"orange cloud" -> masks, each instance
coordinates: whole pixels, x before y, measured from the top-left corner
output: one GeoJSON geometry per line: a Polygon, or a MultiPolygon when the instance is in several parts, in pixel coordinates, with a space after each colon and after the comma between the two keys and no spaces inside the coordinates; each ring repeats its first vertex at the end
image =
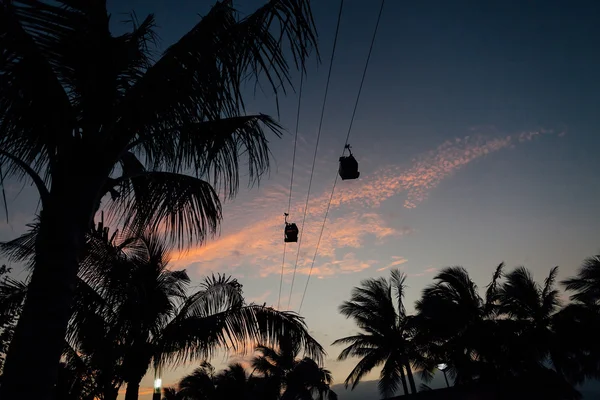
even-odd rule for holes
{"type": "MultiPolygon", "coordinates": [[[[427,199],[432,190],[443,180],[470,163],[491,153],[534,139],[539,136],[551,132],[542,130],[489,139],[479,136],[469,136],[446,141],[436,148],[413,159],[410,166],[390,165],[382,168],[371,175],[336,187],[336,191],[331,201],[330,213],[320,242],[318,255],[312,273],[318,277],[332,276],[341,273],[352,273],[369,268],[373,263],[357,258],[353,250],[363,247],[368,239],[375,244],[411,233],[413,229],[390,226],[389,220],[377,213],[377,208],[386,200],[395,196],[405,196],[403,204],[406,209],[414,208],[427,199]],[[341,217],[336,210],[345,210],[341,217]]],[[[232,272],[244,265],[243,271],[236,272],[236,276],[248,274],[262,277],[281,273],[283,246],[283,216],[273,216],[273,210],[287,203],[287,188],[283,185],[276,185],[268,190],[263,190],[256,200],[239,205],[235,204],[225,210],[229,220],[233,220],[240,226],[237,231],[228,233],[202,247],[175,254],[172,261],[176,268],[190,266],[202,273],[215,270],[232,272]],[[248,214],[259,220],[241,222],[238,218],[247,218],[248,214]]],[[[323,217],[330,198],[330,189],[326,188],[323,192],[311,195],[305,224],[301,234],[301,251],[297,254],[298,243],[287,244],[286,261],[283,272],[286,279],[290,279],[298,256],[296,273],[304,275],[309,273],[323,221],[323,217]]],[[[298,202],[292,203],[291,214],[299,217],[303,215],[305,202],[303,196],[296,196],[298,202]]],[[[378,271],[407,262],[399,259],[378,271]]],[[[300,229],[301,221],[295,220],[300,229]]]]}

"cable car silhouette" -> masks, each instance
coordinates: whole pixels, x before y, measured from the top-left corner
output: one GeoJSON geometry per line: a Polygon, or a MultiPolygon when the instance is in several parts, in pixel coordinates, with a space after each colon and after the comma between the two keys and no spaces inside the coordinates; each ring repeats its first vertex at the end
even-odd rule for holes
{"type": "Polygon", "coordinates": [[[289,215],[288,213],[284,213],[285,219],[284,240],[284,242],[297,242],[298,240],[298,235],[299,231],[297,226],[295,223],[291,223],[287,222],[287,218],[289,215]]]}
{"type": "Polygon", "coordinates": [[[343,156],[339,158],[339,174],[342,180],[352,179],[356,179],[360,176],[360,172],[358,170],[358,162],[354,157],[351,151],[351,146],[348,144],[344,147],[351,153],[347,156],[343,156]]]}

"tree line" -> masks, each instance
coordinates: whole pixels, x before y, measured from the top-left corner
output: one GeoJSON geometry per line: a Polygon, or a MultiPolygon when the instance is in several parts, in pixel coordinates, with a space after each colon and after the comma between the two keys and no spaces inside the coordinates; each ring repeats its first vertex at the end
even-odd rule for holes
{"type": "MultiPolygon", "coordinates": [[[[141,379],[150,371],[201,360],[201,367],[164,392],[165,398],[186,400],[227,398],[310,399],[334,398],[331,373],[322,367],[324,349],[309,333],[301,317],[296,314],[245,302],[241,284],[234,278],[222,275],[210,276],[193,288],[185,271],[169,269],[168,244],[154,235],[132,236],[112,232],[101,222],[87,234],[86,253],[78,277],[75,299],[64,342],[55,396],[60,399],[79,400],[95,399],[115,400],[121,387],[126,386],[126,400],[137,400],[141,379]],[[209,362],[216,348],[255,353],[248,369],[237,363],[216,374],[209,362]]],[[[600,379],[600,255],[586,259],[575,276],[560,282],[570,296],[568,304],[561,304],[557,281],[558,267],[552,268],[542,283],[538,283],[526,268],[518,267],[508,271],[503,263],[497,266],[488,285],[481,292],[464,268],[458,266],[441,269],[416,302],[414,315],[408,315],[404,302],[407,275],[395,268],[388,277],[365,279],[339,308],[339,312],[356,323],[358,333],[338,339],[332,344],[344,346],[337,359],[357,358],[358,362],[344,382],[353,389],[373,369],[380,368],[379,390],[382,397],[417,393],[414,373],[428,383],[442,364],[453,385],[467,385],[477,382],[497,383],[525,377],[532,384],[551,389],[558,398],[575,399],[580,397],[574,387],[588,379],[600,379]]],[[[28,292],[28,283],[8,277],[4,266],[0,286],[0,350],[6,350],[28,292]]],[[[16,260],[30,264],[35,254],[34,239],[38,228],[33,223],[28,234],[0,245],[0,251],[16,260]]]]}
{"type": "MultiPolygon", "coordinates": [[[[126,385],[125,400],[137,400],[140,382],[149,370],[159,371],[163,368],[189,362],[209,360],[216,349],[222,348],[234,352],[252,351],[255,344],[274,347],[286,340],[294,342],[295,356],[302,351],[314,365],[321,363],[324,352],[322,346],[310,335],[302,318],[293,312],[279,311],[263,305],[249,304],[244,300],[242,286],[236,279],[223,275],[207,276],[198,286],[192,286],[185,270],[169,270],[168,244],[154,235],[132,236],[112,233],[101,222],[87,234],[85,253],[78,276],[67,331],[63,340],[57,385],[52,396],[58,399],[90,399],[115,400],[122,385],[126,385]]],[[[2,334],[12,331],[29,293],[30,281],[22,282],[6,276],[0,283],[0,318],[2,334]]],[[[38,228],[34,223],[28,233],[12,241],[0,244],[0,251],[15,260],[29,264],[35,255],[35,247],[31,244],[38,228]]]]}
{"type": "Polygon", "coordinates": [[[580,398],[574,387],[588,379],[600,379],[600,255],[585,260],[575,276],[560,282],[570,295],[570,302],[562,305],[556,279],[559,267],[553,267],[542,283],[538,283],[524,266],[507,271],[503,263],[497,266],[488,285],[481,293],[465,268],[459,266],[444,268],[434,278],[434,282],[423,289],[421,297],[415,302],[415,315],[408,315],[403,300],[407,277],[399,270],[392,270],[389,278],[367,279],[352,291],[351,298],[340,306],[340,313],[354,321],[360,330],[357,334],[336,340],[334,344],[345,345],[338,358],[356,357],[360,359],[344,382],[354,388],[374,367],[381,367],[379,389],[382,396],[388,397],[402,387],[404,394],[417,393],[413,374],[417,371],[424,382],[429,382],[440,365],[456,385],[467,385],[475,382],[506,383],[524,378],[532,385],[552,391],[556,398],[573,399],[580,398]]]}

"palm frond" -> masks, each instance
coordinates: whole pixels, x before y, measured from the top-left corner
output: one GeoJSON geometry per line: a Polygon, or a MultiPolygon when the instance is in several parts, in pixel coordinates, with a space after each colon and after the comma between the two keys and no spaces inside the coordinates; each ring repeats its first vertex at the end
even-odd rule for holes
{"type": "Polygon", "coordinates": [[[15,239],[5,242],[0,242],[0,254],[4,255],[9,261],[16,262],[24,262],[30,265],[33,261],[33,257],[35,254],[35,243],[37,234],[39,227],[39,221],[37,217],[35,223],[27,224],[28,231],[15,239]]]}
{"type": "Polygon", "coordinates": [[[498,281],[502,276],[505,263],[501,262],[496,268],[491,281],[488,285],[486,289],[485,303],[486,313],[488,314],[495,313],[496,309],[498,297],[498,281]]]}
{"type": "Polygon", "coordinates": [[[350,373],[344,382],[346,389],[350,384],[352,389],[354,389],[365,375],[371,371],[374,368],[384,363],[387,355],[380,352],[374,351],[368,355],[364,356],[356,365],[350,373]]]}
{"type": "MultiPolygon", "coordinates": [[[[289,84],[289,67],[283,55],[283,44],[274,34],[286,39],[296,62],[301,63],[307,58],[311,48],[317,44],[309,2],[304,0],[276,1],[270,2],[244,19],[238,20],[236,13],[229,2],[219,2],[184,36],[176,43],[167,49],[160,59],[147,72],[130,93],[121,114],[127,117],[122,120],[116,131],[144,140],[144,135],[154,135],[152,128],[156,120],[164,121],[166,126],[176,126],[185,123],[219,119],[224,113],[226,117],[238,116],[243,103],[241,93],[241,84],[250,78],[257,80],[265,73],[274,91],[289,84]]],[[[147,154],[158,154],[150,147],[146,147],[147,154]]],[[[161,141],[156,137],[155,143],[161,141]]]]}
{"type": "Polygon", "coordinates": [[[380,378],[378,384],[378,389],[383,398],[387,398],[391,397],[395,394],[399,387],[401,382],[401,371],[402,366],[395,357],[389,357],[386,361],[380,373],[380,378]]]}
{"type": "Polygon", "coordinates": [[[163,393],[162,400],[176,400],[180,399],[180,396],[179,396],[176,388],[172,387],[167,387],[163,388],[163,393]]]}
{"type": "Polygon", "coordinates": [[[390,271],[391,277],[391,284],[394,289],[396,295],[398,311],[400,317],[404,317],[406,314],[406,310],[404,306],[403,301],[405,286],[406,274],[405,274],[397,269],[394,269],[390,271]]]}
{"type": "Polygon", "coordinates": [[[566,290],[574,293],[570,295],[571,300],[578,301],[584,303],[600,303],[600,255],[595,255],[584,260],[575,277],[568,278],[560,283],[565,286],[566,290]]]}
{"type": "MultiPolygon", "coordinates": [[[[47,49],[46,43],[53,40],[64,31],[69,29],[70,20],[60,8],[37,1],[12,1],[3,3],[0,7],[0,49],[2,47],[0,83],[0,147],[39,173],[53,162],[57,147],[72,131],[74,124],[74,114],[67,93],[55,71],[52,55],[47,49]]],[[[8,174],[21,177],[25,172],[9,161],[8,174]]]]}
{"type": "Polygon", "coordinates": [[[237,280],[225,275],[220,275],[208,277],[201,283],[201,289],[195,293],[187,297],[176,318],[205,317],[241,307],[244,301],[241,289],[242,285],[237,280]]]}
{"type": "Polygon", "coordinates": [[[267,131],[274,133],[278,137],[282,135],[282,128],[275,120],[264,114],[237,116],[198,122],[191,122],[181,125],[170,127],[164,131],[158,131],[152,136],[133,142],[128,148],[142,152],[154,169],[170,168],[174,172],[179,172],[185,167],[192,169],[195,176],[209,181],[219,193],[223,192],[228,197],[234,196],[239,186],[239,176],[240,164],[244,159],[248,164],[249,183],[253,184],[269,167],[269,156],[267,131]],[[163,143],[156,149],[150,149],[156,136],[169,138],[169,142],[163,143]],[[170,159],[177,159],[176,164],[170,159]]]}
{"type": "Polygon", "coordinates": [[[178,384],[179,388],[178,395],[184,398],[193,399],[214,399],[215,387],[213,383],[214,369],[208,362],[204,362],[200,367],[195,369],[192,373],[182,378],[178,384]]]}
{"type": "MultiPolygon", "coordinates": [[[[166,230],[166,235],[173,240],[182,239],[192,242],[197,241],[202,242],[208,237],[215,234],[218,224],[222,217],[221,204],[216,192],[209,183],[191,176],[168,172],[147,171],[122,182],[120,195],[110,206],[111,214],[119,217],[127,229],[139,234],[148,231],[160,232],[166,230]]],[[[180,245],[186,243],[182,241],[180,245]]]]}
{"type": "Polygon", "coordinates": [[[320,344],[310,336],[302,318],[293,312],[282,312],[266,307],[255,305],[234,308],[220,313],[203,317],[191,316],[187,318],[176,318],[166,326],[157,342],[157,352],[155,360],[156,365],[163,365],[170,362],[176,363],[209,358],[216,348],[220,346],[236,351],[244,352],[255,343],[274,345],[284,338],[289,337],[300,343],[306,355],[321,363],[324,351],[320,344]]]}
{"type": "Polygon", "coordinates": [[[502,311],[512,317],[519,319],[527,319],[534,318],[538,314],[540,307],[540,291],[529,270],[522,266],[516,268],[505,276],[506,280],[503,284],[499,292],[499,299],[502,311]]]}
{"type": "Polygon", "coordinates": [[[5,277],[0,283],[0,316],[12,316],[17,314],[21,308],[27,294],[27,283],[25,282],[19,281],[9,277],[5,277]]]}

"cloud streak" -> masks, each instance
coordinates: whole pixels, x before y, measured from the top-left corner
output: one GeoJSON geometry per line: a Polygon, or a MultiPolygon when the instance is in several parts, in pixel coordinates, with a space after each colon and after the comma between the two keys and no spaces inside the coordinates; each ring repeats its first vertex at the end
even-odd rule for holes
{"type": "Polygon", "coordinates": [[[408,262],[408,260],[403,257],[395,256],[391,258],[395,260],[395,261],[392,262],[385,266],[381,268],[377,269],[377,272],[380,272],[385,270],[391,268],[399,266],[408,262]]]}
{"type": "MultiPolygon", "coordinates": [[[[327,222],[312,273],[319,278],[348,273],[355,273],[376,266],[377,262],[370,262],[356,257],[356,250],[368,243],[372,246],[413,233],[410,227],[395,228],[377,212],[378,207],[392,197],[403,196],[402,202],[405,209],[413,209],[426,200],[434,189],[444,180],[469,164],[490,154],[534,139],[543,134],[552,132],[541,130],[491,138],[473,135],[446,141],[437,147],[414,158],[409,166],[391,165],[383,167],[371,175],[338,187],[331,201],[330,217],[327,222]]],[[[260,197],[243,205],[231,207],[228,218],[233,220],[242,215],[251,215],[262,219],[247,222],[236,231],[226,233],[216,240],[197,248],[175,255],[174,264],[178,267],[193,267],[200,273],[217,270],[236,271],[236,275],[263,277],[281,273],[282,256],[283,216],[273,215],[273,209],[281,209],[281,204],[287,204],[287,188],[283,185],[276,185],[262,192],[260,197]]],[[[302,234],[302,245],[299,253],[296,273],[304,275],[309,273],[324,215],[330,196],[330,188],[311,196],[305,224],[302,234]]],[[[295,265],[297,244],[288,244],[283,274],[288,279],[295,265]]],[[[292,215],[301,216],[304,212],[304,196],[295,196],[299,200],[291,205],[292,215]]],[[[407,260],[400,258],[377,270],[381,271],[404,264],[407,260]]]]}

